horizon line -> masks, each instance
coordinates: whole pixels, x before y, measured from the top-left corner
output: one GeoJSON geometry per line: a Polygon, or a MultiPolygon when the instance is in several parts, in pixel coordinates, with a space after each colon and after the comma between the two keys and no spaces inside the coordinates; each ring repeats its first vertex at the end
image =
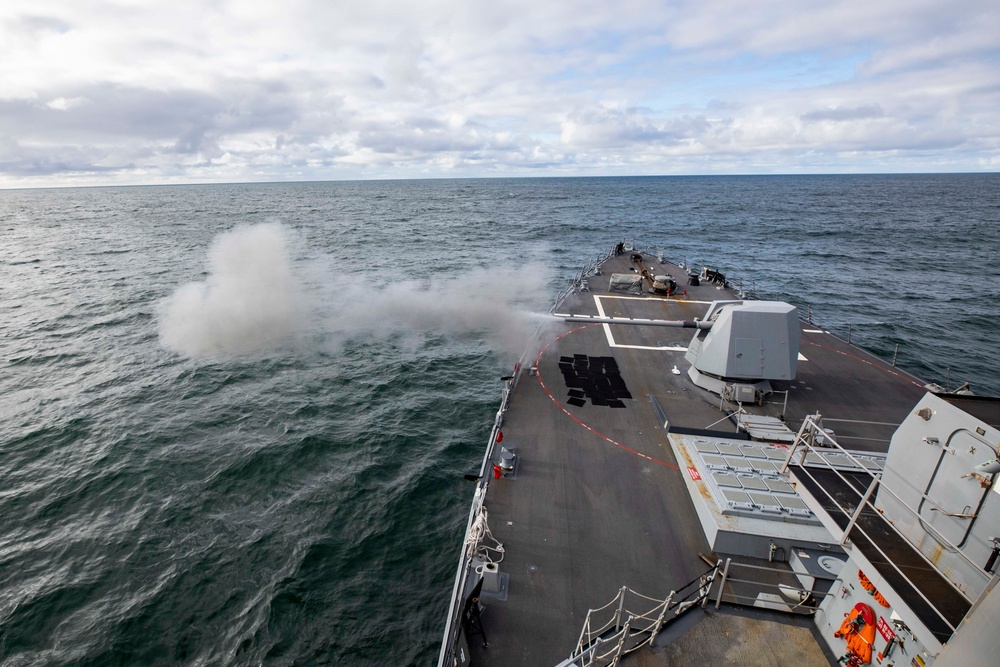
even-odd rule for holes
{"type": "Polygon", "coordinates": [[[151,183],[93,184],[65,185],[32,185],[10,187],[0,186],[0,192],[31,190],[173,187],[240,185],[281,185],[335,183],[374,183],[436,181],[531,180],[638,179],[703,178],[783,178],[792,177],[925,176],[1000,175],[1000,171],[887,171],[883,172],[830,172],[774,173],[692,174],[565,175],[465,176],[384,177],[292,180],[204,181],[151,183]]]}

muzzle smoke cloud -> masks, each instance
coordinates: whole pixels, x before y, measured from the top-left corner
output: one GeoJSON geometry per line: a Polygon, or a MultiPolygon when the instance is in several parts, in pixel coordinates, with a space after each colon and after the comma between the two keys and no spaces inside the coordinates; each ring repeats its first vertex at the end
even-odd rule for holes
{"type": "Polygon", "coordinates": [[[300,327],[303,311],[302,289],[292,272],[287,250],[288,240],[285,228],[275,223],[240,227],[217,237],[209,250],[208,263],[209,276],[203,281],[183,285],[161,304],[160,323],[160,340],[163,347],[190,357],[241,354],[279,345],[300,327]]]}
{"type": "Polygon", "coordinates": [[[161,304],[160,339],[164,347],[188,357],[223,356],[258,352],[305,340],[318,341],[325,347],[362,336],[379,339],[433,332],[479,337],[497,352],[520,354],[542,318],[531,311],[548,301],[548,271],[542,266],[472,270],[455,277],[407,281],[386,273],[341,272],[317,259],[295,264],[288,254],[292,236],[281,224],[271,223],[235,229],[216,238],[209,251],[209,276],[203,281],[183,285],[161,304]]]}

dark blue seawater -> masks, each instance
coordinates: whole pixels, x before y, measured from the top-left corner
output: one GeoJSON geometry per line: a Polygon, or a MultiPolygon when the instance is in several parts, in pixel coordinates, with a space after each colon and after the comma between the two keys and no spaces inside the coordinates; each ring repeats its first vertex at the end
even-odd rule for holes
{"type": "Polygon", "coordinates": [[[978,394],[1000,394],[1000,266],[1000,175],[909,175],[475,180],[151,187],[0,192],[0,632],[0,660],[5,665],[425,665],[435,662],[472,487],[461,475],[477,470],[499,396],[499,379],[517,358],[519,329],[500,331],[509,312],[543,309],[583,264],[621,238],[634,238],[676,260],[716,266],[766,298],[782,298],[811,311],[814,320],[889,358],[927,380],[954,387],[967,380],[978,394]],[[185,283],[212,280],[208,257],[219,234],[262,222],[287,234],[289,266],[308,302],[293,334],[252,351],[185,356],[161,343],[165,302],[185,283]]]}

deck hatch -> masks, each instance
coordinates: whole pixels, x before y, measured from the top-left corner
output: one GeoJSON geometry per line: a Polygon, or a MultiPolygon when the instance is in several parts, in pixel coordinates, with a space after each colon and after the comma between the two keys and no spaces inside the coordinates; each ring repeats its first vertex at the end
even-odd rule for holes
{"type": "Polygon", "coordinates": [[[864,458],[860,458],[859,461],[864,468],[871,470],[882,470],[883,468],[878,461],[864,458]]]}
{"type": "Polygon", "coordinates": [[[739,457],[743,456],[743,452],[739,446],[734,444],[728,444],[722,443],[718,445],[718,447],[720,453],[726,456],[730,456],[739,457]]]}
{"type": "Polygon", "coordinates": [[[757,459],[762,459],[767,458],[765,454],[759,447],[752,445],[747,446],[742,446],[742,453],[746,458],[757,459]]]}
{"type": "Polygon", "coordinates": [[[820,455],[813,452],[806,453],[805,461],[807,465],[811,465],[825,467],[830,467],[830,462],[825,458],[820,455]]]}
{"type": "Polygon", "coordinates": [[[714,455],[703,455],[702,460],[711,468],[721,468],[726,469],[729,467],[726,461],[723,457],[714,455]]]}
{"type": "Polygon", "coordinates": [[[735,508],[752,509],[753,505],[747,492],[726,490],[724,489],[722,492],[728,503],[735,508]]]}
{"type": "Polygon", "coordinates": [[[794,494],[795,492],[793,487],[783,480],[771,479],[764,479],[765,484],[770,491],[774,493],[781,493],[794,494]]]}
{"type": "Polygon", "coordinates": [[[797,497],[775,496],[775,497],[783,508],[798,513],[811,513],[804,501],[797,497]]]}
{"type": "Polygon", "coordinates": [[[776,497],[766,493],[759,493],[751,492],[749,495],[754,505],[766,511],[775,512],[780,512],[782,509],[776,497]]]}
{"type": "Polygon", "coordinates": [[[748,475],[740,475],[739,480],[744,488],[760,491],[765,491],[767,488],[765,482],[760,477],[748,475]]]}
{"type": "Polygon", "coordinates": [[[727,465],[732,468],[738,470],[744,470],[749,471],[753,469],[748,460],[742,458],[729,456],[725,458],[727,465]]]}
{"type": "Polygon", "coordinates": [[[713,477],[718,485],[721,487],[732,487],[741,490],[742,486],[737,476],[731,473],[719,472],[713,472],[713,477]]]}

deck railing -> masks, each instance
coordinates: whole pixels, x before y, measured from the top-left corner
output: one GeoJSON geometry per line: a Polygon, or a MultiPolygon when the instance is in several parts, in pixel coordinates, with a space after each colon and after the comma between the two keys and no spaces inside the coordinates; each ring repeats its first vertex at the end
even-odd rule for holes
{"type": "MultiPolygon", "coordinates": [[[[595,275],[598,268],[615,254],[618,247],[617,243],[607,251],[584,266],[576,275],[569,286],[557,295],[547,314],[553,314],[566,298],[572,294],[589,289],[588,284],[588,277],[595,275]]],[[[655,257],[661,262],[667,262],[679,267],[690,269],[690,265],[682,260],[672,260],[667,258],[665,249],[658,247],[643,246],[632,240],[623,240],[621,244],[624,252],[644,254],[655,257]]],[[[754,280],[745,281],[741,275],[726,280],[726,285],[735,291],[740,299],[758,299],[754,280]]]]}
{"type": "Polygon", "coordinates": [[[716,595],[715,606],[718,610],[723,602],[747,606],[761,606],[777,611],[800,615],[814,615],[821,601],[834,593],[811,591],[802,587],[795,572],[791,570],[779,570],[772,566],[764,566],[735,562],[729,557],[722,568],[716,595]],[[767,592],[776,597],[776,602],[762,602],[758,595],[763,592],[767,592]],[[750,595],[737,593],[735,589],[745,589],[750,595]],[[797,599],[790,599],[788,595],[795,595],[797,599]],[[737,577],[737,571],[746,573],[737,577]]]}
{"type": "MultiPolygon", "coordinates": [[[[878,544],[877,538],[869,534],[858,521],[863,511],[867,509],[881,516],[881,512],[875,505],[876,495],[892,497],[903,510],[914,517],[932,536],[946,550],[957,555],[972,567],[974,572],[981,572],[980,566],[969,558],[964,552],[925,522],[920,521],[919,512],[908,504],[888,487],[881,483],[881,473],[869,470],[849,451],[843,448],[829,432],[823,432],[821,417],[818,413],[806,417],[780,471],[787,474],[790,463],[797,459],[796,473],[808,477],[823,494],[828,501],[850,519],[843,531],[840,543],[845,544],[849,539],[851,532],[855,530],[868,540],[884,562],[894,570],[953,633],[956,628],[937,607],[878,544]],[[831,471],[849,488],[855,488],[836,466],[827,459],[832,450],[847,458],[857,468],[851,472],[867,475],[870,481],[864,494],[858,493],[857,504],[844,504],[826,489],[806,467],[806,458],[810,453],[816,455],[808,462],[809,466],[831,471]],[[825,445],[821,448],[814,444],[817,435],[822,435],[825,445]]],[[[893,531],[925,561],[928,568],[940,572],[939,568],[901,531],[892,522],[883,520],[884,524],[893,531]]],[[[971,605],[973,600],[961,590],[952,585],[956,592],[971,605]]],[[[927,495],[910,485],[923,499],[933,502],[927,495]]],[[[989,578],[985,572],[982,576],[984,587],[989,578]]]]}
{"type": "MultiPolygon", "coordinates": [[[[492,478],[491,471],[498,436],[509,405],[510,397],[524,369],[530,367],[533,360],[529,359],[526,352],[515,366],[513,374],[505,380],[501,405],[495,417],[487,448],[482,461],[475,492],[467,523],[464,542],[451,597],[445,631],[438,662],[439,667],[445,667],[454,663],[449,657],[453,652],[461,627],[460,615],[463,601],[468,590],[473,561],[469,554],[477,551],[478,545],[470,544],[470,537],[475,540],[473,528],[477,519],[481,514],[485,497],[492,478]]],[[[553,314],[569,296],[587,288],[587,279],[596,273],[600,265],[616,254],[620,244],[616,243],[605,252],[584,266],[577,274],[569,286],[557,295],[548,313],[553,314]]],[[[639,252],[663,258],[663,252],[657,249],[640,247],[634,240],[622,240],[621,247],[624,252],[639,252]]],[[[547,322],[541,322],[538,327],[529,350],[537,349],[536,343],[547,328],[547,322]]],[[[587,662],[565,664],[594,665],[615,663],[587,662]]],[[[623,640],[619,654],[623,654],[628,643],[623,640]]],[[[673,609],[684,601],[673,602],[673,609]]],[[[632,631],[631,636],[646,631],[632,631]]],[[[672,603],[670,598],[660,604],[672,603]]],[[[644,615],[636,616],[641,621],[644,615]]]]}
{"type": "Polygon", "coordinates": [[[439,667],[451,665],[453,661],[448,659],[449,653],[453,650],[461,625],[459,617],[462,609],[462,603],[472,569],[472,561],[475,554],[479,552],[482,540],[487,534],[483,531],[474,530],[477,521],[483,514],[483,503],[489,485],[493,478],[491,473],[492,463],[498,435],[509,406],[511,394],[520,376],[521,366],[520,362],[515,365],[513,374],[504,382],[501,405],[495,416],[486,452],[482,461],[466,528],[465,537],[451,597],[446,626],[438,663],[439,667]]]}
{"type": "MultiPolygon", "coordinates": [[[[542,321],[536,329],[533,340],[514,367],[513,373],[504,380],[501,405],[495,416],[486,451],[482,460],[472,504],[470,508],[463,545],[449,606],[448,616],[438,662],[438,667],[447,667],[455,661],[448,656],[453,653],[461,626],[460,616],[465,596],[468,590],[474,555],[480,551],[481,541],[485,535],[473,528],[483,513],[483,505],[489,485],[493,479],[492,464],[500,431],[510,403],[510,398],[524,370],[532,361],[527,356],[530,350],[538,349],[536,344],[548,325],[542,321]]],[[[574,282],[556,298],[549,312],[553,312],[565,298],[576,291],[587,275],[591,275],[598,264],[606,260],[615,253],[616,244],[599,258],[581,270],[574,282]]]]}
{"type": "MultiPolygon", "coordinates": [[[[596,258],[587,263],[576,275],[568,287],[558,294],[548,312],[551,316],[565,300],[566,298],[575,293],[587,289],[587,281],[590,276],[595,275],[599,267],[617,253],[618,242],[608,250],[596,258]]],[[[635,247],[635,243],[630,241],[622,241],[622,245],[628,252],[635,247]]]]}
{"type": "Polygon", "coordinates": [[[663,629],[690,609],[707,604],[711,587],[719,570],[721,562],[677,591],[673,591],[663,600],[646,596],[623,586],[612,600],[602,607],[588,611],[576,648],[558,667],[615,667],[623,656],[644,646],[652,644],[663,629]]]}

